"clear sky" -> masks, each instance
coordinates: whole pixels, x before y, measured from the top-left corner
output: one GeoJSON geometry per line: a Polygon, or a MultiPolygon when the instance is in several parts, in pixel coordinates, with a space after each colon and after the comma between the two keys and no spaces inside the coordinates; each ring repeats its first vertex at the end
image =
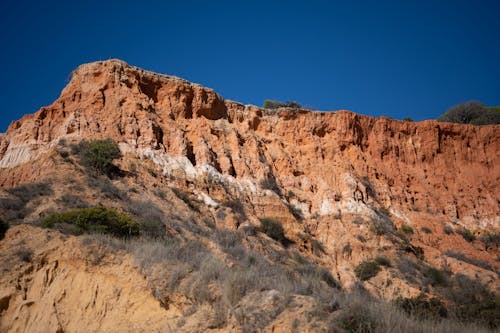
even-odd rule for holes
{"type": "Polygon", "coordinates": [[[69,73],[81,63],[116,58],[146,69],[177,76],[213,88],[225,98],[262,106],[263,99],[293,100],[311,108],[322,110],[348,109],[363,114],[398,118],[411,117],[418,120],[435,118],[451,106],[467,100],[477,100],[489,105],[500,105],[500,0],[474,0],[314,1],[235,1],[146,1],[42,1],[0,0],[0,99],[0,132],[4,131],[10,122],[53,102],[67,82],[69,73]]]}

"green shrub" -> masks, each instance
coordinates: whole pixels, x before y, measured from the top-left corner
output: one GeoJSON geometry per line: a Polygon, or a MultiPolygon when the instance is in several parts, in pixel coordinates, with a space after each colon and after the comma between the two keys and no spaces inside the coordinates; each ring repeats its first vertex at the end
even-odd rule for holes
{"type": "Polygon", "coordinates": [[[113,160],[121,157],[121,153],[117,143],[113,140],[108,138],[103,140],[83,141],[76,146],[72,146],[72,152],[79,155],[83,165],[91,169],[98,174],[103,174],[110,175],[116,167],[113,164],[113,160]]]}
{"type": "Polygon", "coordinates": [[[401,230],[406,234],[410,235],[414,233],[414,231],[412,227],[408,225],[404,224],[401,226],[401,230]]]}
{"type": "Polygon", "coordinates": [[[403,120],[404,121],[411,122],[415,121],[410,117],[405,117],[403,120]]]}
{"type": "Polygon", "coordinates": [[[283,107],[296,108],[300,108],[302,107],[299,103],[290,101],[284,102],[277,101],[273,100],[265,100],[263,104],[263,107],[269,109],[275,109],[283,107]]]}
{"type": "Polygon", "coordinates": [[[267,235],[271,238],[283,244],[286,244],[287,240],[287,239],[284,234],[284,230],[281,224],[277,221],[273,219],[267,218],[264,218],[260,219],[261,224],[259,228],[259,231],[264,233],[267,235]]]}
{"type": "Polygon", "coordinates": [[[139,235],[140,231],[140,224],[127,215],[110,208],[99,206],[98,207],[84,208],[56,214],[49,215],[41,220],[41,226],[49,228],[56,228],[77,234],[96,232],[100,233],[109,234],[119,237],[126,237],[139,235]]]}
{"type": "Polygon", "coordinates": [[[390,267],[392,266],[390,260],[388,258],[381,256],[377,256],[375,259],[375,260],[378,264],[383,266],[390,267]]]}
{"type": "Polygon", "coordinates": [[[1,219],[0,220],[0,240],[4,238],[5,234],[9,227],[9,224],[1,219]]]}
{"type": "Polygon", "coordinates": [[[448,316],[448,312],[445,306],[439,299],[435,298],[428,298],[422,293],[416,297],[412,298],[397,298],[394,302],[397,306],[401,308],[408,314],[424,320],[434,319],[434,320],[447,317],[448,316]]]}
{"type": "Polygon", "coordinates": [[[360,280],[365,281],[371,279],[371,278],[376,276],[380,271],[380,266],[378,262],[376,261],[363,261],[354,270],[356,275],[360,280]]]}
{"type": "Polygon", "coordinates": [[[433,231],[429,228],[424,226],[421,228],[422,232],[423,232],[427,234],[431,234],[432,232],[433,231]]]}
{"type": "Polygon", "coordinates": [[[63,151],[59,151],[60,156],[65,159],[69,157],[69,152],[65,150],[61,150],[63,151]]]}
{"type": "Polygon", "coordinates": [[[397,230],[394,234],[395,236],[399,238],[405,243],[409,243],[409,241],[407,235],[401,230],[397,230]]]}

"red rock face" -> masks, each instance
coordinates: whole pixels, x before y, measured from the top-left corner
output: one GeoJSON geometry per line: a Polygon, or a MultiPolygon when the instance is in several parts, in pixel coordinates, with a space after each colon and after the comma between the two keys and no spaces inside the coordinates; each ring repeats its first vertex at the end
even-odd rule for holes
{"type": "Polygon", "coordinates": [[[178,169],[191,178],[208,171],[240,184],[252,184],[249,189],[265,184],[278,187],[282,193],[305,217],[366,212],[373,208],[386,208],[404,220],[413,212],[424,212],[446,221],[459,222],[467,226],[498,228],[500,161],[500,126],[475,126],[427,121],[416,123],[361,116],[348,111],[324,112],[285,109],[268,110],[224,100],[213,90],[173,77],[145,71],[116,60],[81,65],[74,73],[71,81],[53,104],[12,123],[0,140],[0,186],[11,186],[30,179],[36,170],[26,171],[27,164],[56,145],[60,139],[75,140],[111,137],[121,143],[122,150],[151,157],[167,174],[178,169]]]}

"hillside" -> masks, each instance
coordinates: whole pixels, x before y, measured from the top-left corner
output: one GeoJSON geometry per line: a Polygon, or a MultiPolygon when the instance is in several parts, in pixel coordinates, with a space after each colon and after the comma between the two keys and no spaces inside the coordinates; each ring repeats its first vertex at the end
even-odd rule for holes
{"type": "Polygon", "coordinates": [[[1,244],[0,331],[17,332],[211,331],[274,332],[364,331],[452,332],[498,326],[499,259],[500,125],[477,126],[427,121],[415,123],[363,116],[347,111],[323,112],[286,108],[271,110],[222,99],[215,91],[175,77],[145,71],[117,60],[85,64],[76,69],[57,101],[11,124],[5,134],[0,134],[0,214],[11,226],[1,244]],[[102,235],[73,235],[40,228],[40,220],[53,213],[98,205],[113,207],[136,218],[150,234],[125,241],[102,235]],[[85,168],[74,148],[81,141],[108,138],[117,142],[123,156],[115,162],[120,170],[109,176],[94,174],[85,168]],[[448,310],[447,318],[435,319],[427,309],[425,322],[389,302],[398,299],[414,300],[420,295],[428,300],[434,297],[448,310]],[[378,257],[376,275],[363,280],[355,268],[378,257]],[[265,224],[282,226],[284,233],[281,237],[266,231],[265,224]]]}

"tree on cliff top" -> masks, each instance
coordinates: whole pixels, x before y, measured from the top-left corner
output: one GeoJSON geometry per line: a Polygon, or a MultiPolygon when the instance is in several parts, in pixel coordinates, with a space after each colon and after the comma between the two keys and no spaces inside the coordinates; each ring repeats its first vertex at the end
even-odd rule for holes
{"type": "Polygon", "coordinates": [[[265,100],[263,104],[263,107],[269,109],[275,109],[283,107],[296,108],[298,109],[302,107],[299,103],[291,101],[283,102],[272,100],[265,100]]]}
{"type": "Polygon", "coordinates": [[[500,107],[488,107],[476,101],[469,101],[452,107],[444,114],[440,116],[437,120],[443,122],[451,122],[455,123],[479,125],[496,124],[500,124],[500,107]]]}

